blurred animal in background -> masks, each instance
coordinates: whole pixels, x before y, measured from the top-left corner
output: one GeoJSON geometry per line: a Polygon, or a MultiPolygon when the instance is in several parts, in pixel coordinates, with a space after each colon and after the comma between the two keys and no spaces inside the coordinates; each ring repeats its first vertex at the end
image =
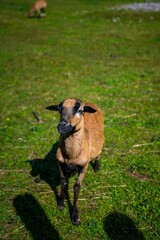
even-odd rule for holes
{"type": "Polygon", "coordinates": [[[29,11],[28,16],[29,18],[36,17],[40,17],[38,18],[44,17],[46,16],[46,12],[47,4],[46,0],[37,0],[31,7],[29,11]]]}

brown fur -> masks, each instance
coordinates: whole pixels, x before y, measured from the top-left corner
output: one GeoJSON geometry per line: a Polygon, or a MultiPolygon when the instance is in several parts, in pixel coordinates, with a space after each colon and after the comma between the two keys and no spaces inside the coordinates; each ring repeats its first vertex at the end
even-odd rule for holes
{"type": "Polygon", "coordinates": [[[103,115],[101,110],[93,104],[88,102],[87,106],[90,106],[97,110],[95,113],[91,113],[85,112],[80,121],[79,120],[75,115],[70,121],[72,126],[76,126],[76,130],[80,130],[77,133],[75,130],[75,133],[71,135],[66,137],[65,135],[60,137],[60,142],[59,147],[57,153],[57,158],[60,162],[64,162],[67,164],[73,164],[83,166],[88,162],[94,160],[100,155],[102,148],[104,140],[103,129],[103,115]],[[65,152],[64,150],[65,147],[65,152]]]}
{"type": "Polygon", "coordinates": [[[38,16],[36,17],[41,17],[45,16],[45,12],[47,7],[47,3],[46,0],[37,0],[31,7],[29,13],[28,12],[28,17],[34,17],[38,16]]]}
{"type": "MultiPolygon", "coordinates": [[[[78,211],[78,206],[77,208],[78,200],[78,196],[82,182],[86,172],[89,162],[93,160],[99,160],[103,145],[104,141],[103,122],[103,114],[101,110],[95,105],[91,103],[83,104],[78,100],[74,99],[67,99],[58,106],[61,110],[60,115],[61,113],[60,122],[66,120],[73,128],[75,130],[65,134],[61,134],[60,137],[59,146],[57,152],[57,158],[60,164],[61,179],[63,179],[62,184],[61,201],[59,205],[60,209],[62,209],[64,205],[64,192],[66,177],[63,170],[61,166],[64,165],[68,166],[72,165],[80,167],[79,168],[78,178],[74,187],[74,202],[72,216],[72,222],[77,225],[79,224],[78,211]],[[73,112],[76,107],[77,102],[79,102],[78,108],[85,111],[81,114],[75,111],[75,115],[73,112]],[[84,109],[89,109],[88,112],[84,109]]],[[[53,108],[56,109],[56,105],[54,105],[53,108]]]]}

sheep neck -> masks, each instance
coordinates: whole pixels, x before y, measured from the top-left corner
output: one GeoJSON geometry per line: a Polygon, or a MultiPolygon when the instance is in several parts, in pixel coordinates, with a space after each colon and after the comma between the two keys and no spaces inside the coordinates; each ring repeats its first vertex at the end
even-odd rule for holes
{"type": "Polygon", "coordinates": [[[80,156],[83,150],[84,146],[84,132],[85,130],[83,126],[82,128],[77,131],[73,133],[68,136],[63,136],[61,140],[62,140],[62,148],[63,156],[69,160],[75,159],[79,156],[80,156]]]}

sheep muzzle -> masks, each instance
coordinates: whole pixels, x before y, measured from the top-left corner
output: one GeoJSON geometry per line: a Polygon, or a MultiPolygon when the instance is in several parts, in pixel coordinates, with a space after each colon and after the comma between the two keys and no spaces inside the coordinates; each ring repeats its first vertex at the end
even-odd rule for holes
{"type": "Polygon", "coordinates": [[[59,123],[57,128],[58,128],[59,133],[63,135],[68,133],[72,131],[73,129],[73,127],[65,120],[61,120],[60,123],[59,123]]]}

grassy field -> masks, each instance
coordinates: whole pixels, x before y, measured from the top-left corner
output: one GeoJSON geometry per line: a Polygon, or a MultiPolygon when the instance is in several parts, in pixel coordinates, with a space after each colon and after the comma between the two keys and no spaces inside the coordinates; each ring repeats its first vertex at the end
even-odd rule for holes
{"type": "Polygon", "coordinates": [[[0,0],[0,7],[0,115],[1,119],[0,126],[1,166],[0,175],[1,179],[0,198],[1,203],[0,216],[1,239],[17,240],[21,239],[48,240],[54,239],[69,240],[79,239],[106,240],[160,240],[159,222],[160,212],[159,178],[160,132],[160,103],[160,16],[159,12],[132,12],[111,10],[110,8],[128,1],[75,0],[48,0],[47,17],[42,19],[27,19],[27,13],[32,1],[13,0],[0,0]],[[101,107],[105,116],[105,142],[102,155],[100,172],[96,175],[90,165],[85,178],[79,198],[79,215],[82,223],[78,227],[71,224],[70,217],[70,210],[72,206],[74,177],[70,178],[69,195],[66,201],[66,208],[62,211],[58,210],[54,190],[56,186],[59,192],[59,176],[55,154],[58,139],[59,135],[56,128],[59,118],[58,114],[49,112],[44,108],[49,105],[57,103],[68,97],[77,97],[85,102],[91,101],[101,107]],[[37,111],[43,122],[38,124],[31,111],[37,111]]]}

